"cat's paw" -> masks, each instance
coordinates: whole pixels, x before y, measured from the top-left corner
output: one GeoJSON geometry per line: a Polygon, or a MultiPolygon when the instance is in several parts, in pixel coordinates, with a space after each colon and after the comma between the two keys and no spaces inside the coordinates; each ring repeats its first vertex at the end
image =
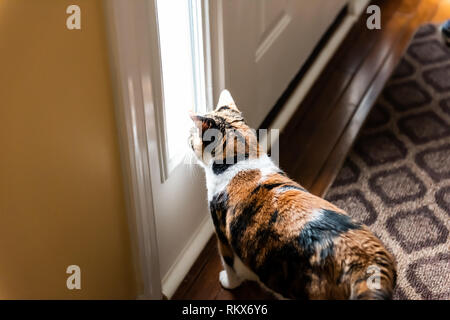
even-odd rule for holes
{"type": "Polygon", "coordinates": [[[222,286],[227,289],[233,289],[239,286],[242,282],[241,278],[240,280],[236,275],[229,275],[226,270],[222,270],[219,275],[219,280],[222,286]]]}

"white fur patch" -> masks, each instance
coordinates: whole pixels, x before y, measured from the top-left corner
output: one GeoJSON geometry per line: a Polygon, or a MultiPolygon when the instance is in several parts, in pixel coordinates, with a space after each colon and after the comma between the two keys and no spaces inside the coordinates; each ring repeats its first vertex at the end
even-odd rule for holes
{"type": "Polygon", "coordinates": [[[243,280],[241,280],[234,275],[233,274],[233,273],[224,269],[219,274],[219,280],[222,286],[227,289],[232,289],[236,288],[241,284],[243,280]]]}
{"type": "Polygon", "coordinates": [[[323,213],[321,209],[314,209],[311,213],[311,218],[307,221],[309,222],[317,220],[323,215],[323,213]]]}
{"type": "Polygon", "coordinates": [[[207,187],[208,191],[208,201],[211,201],[214,195],[223,191],[227,186],[230,182],[239,172],[249,170],[260,170],[262,175],[265,175],[279,171],[277,167],[267,155],[263,155],[256,159],[248,159],[241,161],[231,166],[223,173],[218,175],[214,174],[211,167],[205,167],[207,187]]]}

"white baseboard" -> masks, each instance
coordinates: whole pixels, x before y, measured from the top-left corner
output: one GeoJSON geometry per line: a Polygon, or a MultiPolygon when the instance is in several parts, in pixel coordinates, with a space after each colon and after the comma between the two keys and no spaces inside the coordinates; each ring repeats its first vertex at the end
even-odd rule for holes
{"type": "Polygon", "coordinates": [[[162,280],[162,292],[170,299],[177,289],[204,248],[214,232],[214,226],[208,213],[197,230],[186,245],[176,260],[162,280]]]}
{"type": "Polygon", "coordinates": [[[349,3],[349,13],[355,16],[359,17],[362,13],[366,9],[370,2],[370,0],[349,0],[348,5],[349,3]]]}

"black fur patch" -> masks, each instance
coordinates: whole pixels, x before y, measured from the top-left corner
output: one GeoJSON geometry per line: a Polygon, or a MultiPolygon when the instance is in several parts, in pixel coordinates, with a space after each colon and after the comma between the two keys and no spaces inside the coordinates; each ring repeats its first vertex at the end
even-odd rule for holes
{"type": "Polygon", "coordinates": [[[243,154],[245,155],[235,155],[233,159],[227,161],[227,159],[223,159],[222,161],[214,161],[212,165],[212,169],[214,174],[219,175],[223,173],[228,169],[236,164],[240,160],[244,159],[248,159],[249,155],[247,154],[243,154]],[[231,162],[232,163],[227,163],[227,162],[231,162]]]}
{"type": "Polygon", "coordinates": [[[293,242],[289,242],[280,248],[276,248],[269,251],[266,256],[264,262],[256,271],[260,279],[266,286],[288,298],[305,299],[309,298],[306,289],[311,280],[310,274],[311,268],[308,259],[301,255],[293,242]]]}
{"type": "Polygon", "coordinates": [[[267,190],[271,190],[275,188],[277,188],[283,185],[285,183],[270,183],[268,184],[263,184],[262,187],[267,190]]]}
{"type": "Polygon", "coordinates": [[[257,205],[257,199],[254,199],[248,203],[242,210],[240,214],[233,220],[230,226],[232,247],[239,256],[241,256],[241,239],[244,235],[245,231],[253,222],[253,218],[256,213],[258,213],[261,208],[261,204],[257,205]]]}
{"type": "Polygon", "coordinates": [[[297,190],[304,191],[302,192],[307,192],[305,189],[294,185],[285,184],[284,182],[282,183],[275,183],[261,184],[256,187],[255,188],[252,192],[251,194],[256,194],[259,190],[263,189],[267,190],[271,190],[277,188],[278,188],[278,191],[297,190]]]}
{"type": "Polygon", "coordinates": [[[224,262],[231,267],[233,267],[234,261],[233,257],[225,256],[223,256],[224,262]]]}
{"type": "Polygon", "coordinates": [[[269,245],[269,243],[277,239],[278,236],[275,231],[273,227],[278,217],[278,210],[275,210],[271,215],[270,219],[268,224],[264,225],[260,225],[256,234],[253,240],[253,245],[248,246],[248,251],[250,258],[250,265],[253,269],[257,269],[257,261],[258,253],[263,249],[269,245]]]}
{"type": "Polygon", "coordinates": [[[214,148],[211,153],[212,153],[214,157],[215,149],[220,142],[221,141],[217,141],[217,137],[213,135],[211,138],[214,137],[214,139],[208,140],[207,140],[204,135],[202,139],[203,143],[203,147],[204,149],[213,144],[212,148],[214,148]]]}
{"type": "Polygon", "coordinates": [[[269,225],[272,226],[276,221],[278,217],[278,210],[275,210],[271,217],[270,222],[269,220],[269,225]]]}
{"type": "Polygon", "coordinates": [[[226,105],[220,107],[215,111],[219,112],[225,110],[227,110],[235,113],[240,115],[241,113],[235,109],[230,107],[226,105]]]}
{"type": "Polygon", "coordinates": [[[226,216],[228,208],[228,195],[225,191],[220,193],[216,194],[210,202],[210,211],[217,235],[220,241],[228,245],[228,241],[222,230],[225,226],[226,216]]]}
{"type": "Polygon", "coordinates": [[[226,161],[223,161],[223,163],[213,162],[212,167],[213,173],[217,175],[219,175],[223,173],[229,168],[235,164],[236,163],[228,164],[227,165],[226,161]]]}
{"type": "MultiPolygon", "coordinates": [[[[306,224],[303,228],[298,237],[293,239],[285,244],[280,248],[275,247],[266,254],[264,261],[255,271],[266,286],[288,298],[304,299],[308,298],[308,286],[311,281],[311,274],[323,274],[330,273],[333,267],[330,257],[333,253],[334,244],[333,240],[341,234],[349,230],[360,228],[360,225],[353,222],[350,217],[330,210],[322,210],[321,215],[316,219],[306,224]],[[312,265],[310,261],[311,256],[316,253],[316,245],[322,248],[319,254],[321,261],[321,265],[312,265]]],[[[265,237],[264,241],[274,236],[270,229],[268,229],[261,233],[261,238],[265,237]]],[[[277,214],[273,213],[270,224],[276,222],[277,214]]]]}
{"type": "Polygon", "coordinates": [[[369,290],[357,295],[355,299],[358,300],[387,300],[391,299],[391,294],[386,290],[369,290]]]}
{"type": "Polygon", "coordinates": [[[269,190],[271,190],[280,186],[284,184],[285,183],[271,183],[267,184],[260,184],[256,187],[255,188],[251,193],[252,195],[257,193],[258,192],[262,189],[269,190]]]}
{"type": "Polygon", "coordinates": [[[322,210],[320,216],[316,219],[307,223],[303,228],[298,238],[299,245],[303,250],[308,259],[315,254],[316,247],[318,246],[322,248],[320,254],[321,260],[333,254],[333,247],[334,245],[333,240],[340,235],[352,229],[359,229],[361,225],[353,222],[350,217],[331,210],[322,210]]]}
{"type": "Polygon", "coordinates": [[[220,107],[215,111],[219,112],[223,110],[230,110],[230,107],[226,105],[220,107]]]}

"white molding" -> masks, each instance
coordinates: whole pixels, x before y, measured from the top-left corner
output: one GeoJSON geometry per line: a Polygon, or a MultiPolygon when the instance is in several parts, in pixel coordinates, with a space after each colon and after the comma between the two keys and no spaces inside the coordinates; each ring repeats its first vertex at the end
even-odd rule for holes
{"type": "Polygon", "coordinates": [[[156,130],[154,138],[157,143],[157,151],[160,170],[159,171],[160,179],[161,183],[167,180],[170,173],[176,166],[168,163],[170,160],[168,155],[167,144],[168,139],[164,124],[166,118],[164,106],[164,95],[162,75],[162,69],[160,53],[160,46],[157,22],[157,17],[156,0],[138,0],[140,10],[144,11],[146,20],[142,21],[143,25],[137,34],[139,41],[143,41],[149,46],[147,49],[147,55],[142,54],[140,62],[150,66],[145,79],[150,82],[151,92],[144,96],[152,97],[149,102],[153,107],[153,113],[151,113],[155,120],[154,128],[156,130]]]}
{"type": "Polygon", "coordinates": [[[349,7],[349,11],[350,15],[352,15],[356,17],[359,17],[367,7],[370,2],[370,0],[349,0],[348,3],[349,7]]]}
{"type": "Polygon", "coordinates": [[[203,36],[204,44],[204,56],[205,74],[206,108],[207,110],[209,106],[214,106],[213,91],[212,64],[211,34],[211,25],[209,4],[209,0],[202,0],[201,10],[202,10],[203,36]]]}
{"type": "Polygon", "coordinates": [[[255,61],[259,63],[260,60],[271,47],[275,41],[276,41],[286,28],[289,24],[291,22],[292,18],[291,16],[285,13],[282,16],[279,20],[275,26],[263,41],[261,42],[256,51],[255,57],[255,61]]]}
{"type": "Polygon", "coordinates": [[[152,191],[151,174],[149,159],[150,137],[156,138],[156,129],[148,121],[149,115],[154,117],[155,111],[152,92],[154,83],[150,81],[152,71],[150,67],[151,47],[150,43],[151,35],[149,4],[147,0],[124,1],[120,0],[105,0],[104,2],[112,76],[121,156],[131,241],[133,246],[134,264],[137,277],[138,289],[137,297],[141,299],[158,299],[162,298],[161,284],[152,191]]]}
{"type": "MultiPolygon", "coordinates": [[[[192,29],[190,34],[191,40],[196,46],[196,49],[192,49],[192,54],[194,69],[195,99],[195,104],[200,108],[196,111],[204,114],[212,103],[211,59],[210,45],[209,14],[208,15],[209,5],[208,0],[191,0],[190,5],[192,10],[191,15],[193,20],[191,26],[192,29]],[[197,23],[202,24],[197,27],[197,23]],[[202,98],[197,98],[199,94],[202,98]],[[197,15],[201,15],[200,19],[197,15]]],[[[154,101],[158,116],[158,131],[161,154],[160,156],[161,178],[162,183],[168,180],[171,174],[177,167],[181,165],[186,155],[183,150],[178,151],[175,155],[169,157],[168,146],[168,135],[165,124],[167,119],[166,110],[164,107],[164,92],[162,80],[158,82],[154,87],[154,101]]],[[[158,52],[154,57],[152,61],[154,82],[162,78],[162,67],[160,53],[159,33],[156,31],[156,37],[157,41],[152,41],[152,45],[153,51],[158,52]]],[[[150,9],[151,15],[158,16],[156,0],[148,0],[151,4],[150,9]]]]}
{"type": "MultiPolygon", "coordinates": [[[[209,3],[210,39],[211,64],[212,94],[213,101],[219,101],[219,96],[223,89],[226,89],[226,76],[225,67],[226,63],[225,58],[225,48],[223,20],[223,0],[216,0],[209,3]]],[[[214,108],[214,103],[212,103],[210,107],[214,108]]]]}
{"type": "Polygon", "coordinates": [[[162,281],[162,292],[169,298],[171,298],[204,248],[215,231],[209,213],[204,219],[197,230],[183,249],[174,263],[166,274],[162,281]]]}

